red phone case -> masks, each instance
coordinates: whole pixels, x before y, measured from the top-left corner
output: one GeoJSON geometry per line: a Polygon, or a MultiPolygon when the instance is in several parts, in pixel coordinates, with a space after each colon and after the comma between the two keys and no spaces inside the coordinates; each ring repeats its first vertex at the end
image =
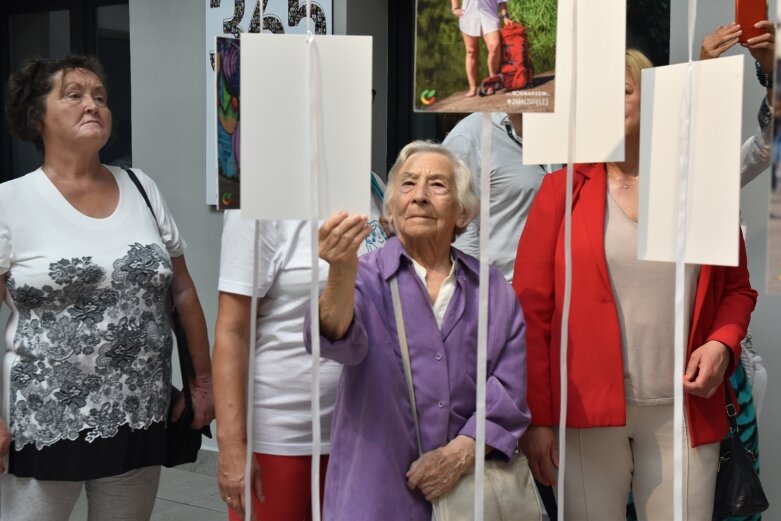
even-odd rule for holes
{"type": "Polygon", "coordinates": [[[736,23],[740,25],[742,30],[739,40],[742,43],[746,43],[748,39],[764,34],[765,31],[755,28],[754,24],[762,20],[767,19],[767,5],[766,0],[735,0],[735,17],[736,23]]]}

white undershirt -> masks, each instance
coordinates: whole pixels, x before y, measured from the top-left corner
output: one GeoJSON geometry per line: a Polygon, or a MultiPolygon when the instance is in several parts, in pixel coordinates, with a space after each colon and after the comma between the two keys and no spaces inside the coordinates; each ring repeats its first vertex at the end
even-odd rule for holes
{"type": "MultiPolygon", "coordinates": [[[[432,307],[433,312],[439,328],[441,329],[444,317],[455,289],[455,275],[454,262],[451,256],[451,268],[449,274],[442,283],[436,299],[432,307]]],[[[426,286],[429,287],[426,280],[427,274],[427,270],[413,259],[413,265],[416,272],[426,286]]]]}

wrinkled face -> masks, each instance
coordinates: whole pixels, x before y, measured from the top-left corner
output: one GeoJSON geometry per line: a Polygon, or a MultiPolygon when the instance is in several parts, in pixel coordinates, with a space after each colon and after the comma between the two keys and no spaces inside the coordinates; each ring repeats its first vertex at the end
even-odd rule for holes
{"type": "Polygon", "coordinates": [[[46,151],[55,146],[78,147],[90,146],[99,150],[108,141],[111,132],[112,118],[111,113],[107,106],[107,90],[95,73],[82,69],[73,69],[56,73],[52,80],[52,88],[46,99],[46,111],[41,124],[41,135],[46,151]]]}
{"type": "Polygon", "coordinates": [[[412,155],[402,166],[395,178],[396,191],[390,206],[390,220],[403,244],[411,240],[432,239],[450,244],[457,226],[463,226],[465,220],[459,207],[453,165],[449,158],[441,154],[429,152],[423,152],[412,155]]]}
{"type": "Polygon", "coordinates": [[[631,74],[627,70],[625,82],[625,132],[626,136],[638,135],[640,127],[640,88],[635,82],[631,74]]]}

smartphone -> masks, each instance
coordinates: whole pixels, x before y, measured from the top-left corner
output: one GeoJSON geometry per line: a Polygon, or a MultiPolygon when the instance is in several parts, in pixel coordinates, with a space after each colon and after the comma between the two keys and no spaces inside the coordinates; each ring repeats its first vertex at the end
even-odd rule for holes
{"type": "Polygon", "coordinates": [[[750,39],[761,35],[766,31],[753,27],[757,22],[767,19],[767,4],[766,0],[735,0],[735,22],[741,26],[742,32],[739,38],[739,43],[745,43],[750,39]]]}

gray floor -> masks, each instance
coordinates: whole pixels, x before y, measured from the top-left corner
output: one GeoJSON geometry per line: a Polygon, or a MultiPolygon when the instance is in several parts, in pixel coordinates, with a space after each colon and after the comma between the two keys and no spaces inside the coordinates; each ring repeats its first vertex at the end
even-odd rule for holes
{"type": "MultiPolygon", "coordinates": [[[[227,521],[227,507],[218,494],[216,479],[216,453],[208,451],[202,451],[196,464],[178,467],[174,469],[163,468],[157,498],[151,520],[156,521],[227,521]]],[[[87,506],[86,498],[82,492],[69,521],[86,521],[87,506]]]]}

